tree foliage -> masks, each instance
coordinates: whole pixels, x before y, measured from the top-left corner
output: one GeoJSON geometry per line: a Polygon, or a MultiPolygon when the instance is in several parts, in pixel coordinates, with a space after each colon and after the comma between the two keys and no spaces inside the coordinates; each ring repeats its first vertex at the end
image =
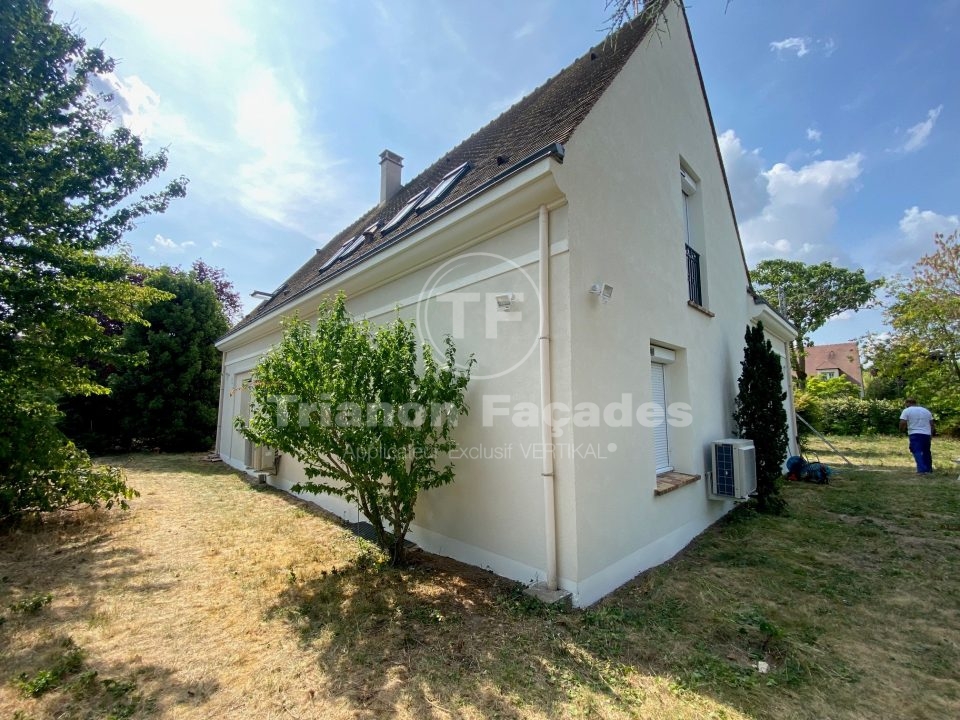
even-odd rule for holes
{"type": "Polygon", "coordinates": [[[847,378],[843,376],[828,378],[824,378],[817,376],[808,378],[805,390],[810,396],[823,399],[829,398],[848,397],[860,397],[860,390],[858,386],[847,378]]]}
{"type": "MultiPolygon", "coordinates": [[[[818,398],[802,391],[795,394],[795,409],[798,415],[823,434],[849,435],[884,434],[895,435],[899,434],[899,419],[903,406],[902,400],[864,399],[848,397],[818,398]]],[[[802,435],[809,430],[802,423],[798,429],[802,435]]]]}
{"type": "Polygon", "coordinates": [[[172,198],[184,195],[186,181],[178,179],[152,193],[136,194],[166,168],[165,153],[145,154],[139,139],[124,128],[114,126],[105,105],[109,97],[90,91],[90,79],[113,69],[113,62],[98,48],[90,49],[70,27],[54,23],[47,3],[40,0],[11,0],[0,4],[0,379],[0,398],[6,421],[0,429],[0,486],[7,505],[0,515],[57,507],[78,502],[122,501],[129,491],[108,479],[56,429],[56,398],[63,393],[87,394],[107,392],[96,380],[94,362],[109,359],[119,339],[107,330],[111,322],[140,323],[142,309],[164,297],[159,289],[128,283],[129,260],[122,254],[103,255],[99,251],[114,247],[140,216],[164,211],[172,198]],[[84,490],[67,480],[80,474],[95,483],[102,479],[105,496],[84,490]]]}
{"type": "Polygon", "coordinates": [[[138,445],[168,451],[192,451],[210,449],[215,439],[219,400],[220,354],[213,343],[228,330],[229,326],[212,283],[200,281],[196,271],[184,272],[165,267],[151,271],[145,284],[171,294],[170,299],[151,306],[143,314],[149,325],[129,324],[124,330],[122,347],[126,364],[110,380],[122,432],[121,436],[138,445]]]}
{"type": "Polygon", "coordinates": [[[223,269],[208,265],[201,259],[197,259],[191,266],[192,274],[197,282],[210,284],[214,290],[224,316],[227,321],[231,326],[241,319],[243,308],[241,298],[223,269]]]}
{"type": "Polygon", "coordinates": [[[797,328],[799,337],[791,343],[791,364],[801,389],[807,384],[804,363],[809,335],[821,327],[832,317],[844,311],[855,311],[872,306],[878,289],[885,283],[882,279],[867,280],[863,269],[853,270],[834,266],[829,262],[810,265],[797,261],[776,259],[761,261],[751,273],[757,292],[774,308],[783,308],[787,319],[797,328]]]}
{"type": "Polygon", "coordinates": [[[170,298],[145,309],[143,316],[149,325],[134,323],[120,327],[121,343],[114,363],[101,366],[100,379],[112,391],[109,396],[71,397],[63,404],[65,433],[91,452],[108,452],[147,448],[171,452],[205,450],[214,443],[219,400],[220,354],[213,343],[229,329],[226,313],[218,296],[218,287],[210,279],[213,271],[221,278],[221,290],[232,291],[232,285],[224,279],[223,272],[198,261],[188,273],[171,267],[142,268],[135,281],[166,293],[170,298]],[[202,264],[205,272],[197,272],[197,264],[202,264]]]}
{"type": "Polygon", "coordinates": [[[752,439],[755,449],[757,480],[757,505],[760,512],[781,513],[787,507],[779,492],[779,482],[788,447],[788,422],[783,403],[786,397],[783,387],[783,372],[780,358],[773,349],[771,342],[765,338],[762,322],[746,329],[744,358],[741,362],[742,371],[738,383],[738,393],[735,403],[734,421],[739,437],[752,439]]]}
{"type": "Polygon", "coordinates": [[[866,353],[879,382],[901,391],[901,398],[906,395],[915,396],[938,416],[938,427],[945,431],[957,431],[960,427],[960,230],[948,235],[936,234],[934,251],[924,257],[914,266],[912,277],[899,279],[890,286],[892,299],[885,309],[885,319],[893,330],[889,335],[868,337],[865,343],[866,353]]]}
{"type": "Polygon", "coordinates": [[[248,440],[292,456],[303,464],[309,481],[295,486],[295,491],[333,494],[356,504],[374,527],[380,545],[390,553],[392,563],[402,562],[404,538],[414,517],[414,507],[420,491],[450,483],[454,478],[454,466],[443,457],[457,446],[451,434],[458,415],[466,412],[465,394],[473,358],[465,371],[457,369],[455,346],[448,336],[442,358],[437,359],[428,345],[422,347],[420,368],[413,324],[398,317],[391,323],[374,328],[367,320],[354,320],[347,311],[343,295],[320,305],[315,331],[304,319],[285,320],[282,340],[259,363],[253,375],[253,406],[248,424],[238,417],[236,426],[248,440]]]}

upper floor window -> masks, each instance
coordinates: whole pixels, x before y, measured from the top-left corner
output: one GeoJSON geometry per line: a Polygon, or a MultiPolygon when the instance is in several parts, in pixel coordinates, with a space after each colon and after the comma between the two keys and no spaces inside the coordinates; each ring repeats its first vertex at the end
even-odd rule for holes
{"type": "Polygon", "coordinates": [[[683,224],[688,286],[688,299],[698,306],[704,306],[703,280],[701,272],[701,254],[699,250],[702,246],[699,235],[699,223],[698,184],[695,178],[681,167],[680,174],[683,209],[683,224]]]}

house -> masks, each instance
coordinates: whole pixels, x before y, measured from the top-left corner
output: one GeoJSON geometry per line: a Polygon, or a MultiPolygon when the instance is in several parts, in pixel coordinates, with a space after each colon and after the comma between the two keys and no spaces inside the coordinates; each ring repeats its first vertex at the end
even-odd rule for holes
{"type": "MultiPolygon", "coordinates": [[[[352,313],[381,322],[399,313],[417,322],[426,342],[452,333],[461,354],[477,358],[467,399],[472,411],[457,427],[456,482],[421,495],[409,537],[423,548],[522,581],[570,592],[574,605],[587,606],[645,569],[667,560],[734,506],[730,501],[710,499],[711,441],[729,437],[746,327],[760,320],[785,366],[795,329],[752,292],[712,120],[685,14],[671,2],[667,11],[668,31],[655,32],[646,18],[637,19],[566,68],[407,183],[401,183],[402,158],[387,150],[381,156],[381,202],[332,239],[217,344],[224,356],[218,452],[233,467],[270,471],[270,484],[286,490],[306,477],[297,461],[284,456],[277,467],[234,430],[234,418],[248,414],[250,375],[260,357],[280,338],[279,320],[295,312],[308,318],[323,297],[343,290],[352,313]]],[[[308,498],[350,521],[358,521],[358,510],[335,497],[308,498]]]]}
{"type": "Polygon", "coordinates": [[[854,341],[843,343],[809,346],[805,348],[806,355],[804,362],[807,377],[820,377],[826,379],[840,377],[844,377],[858,387],[863,389],[863,380],[858,343],[854,341]]]}

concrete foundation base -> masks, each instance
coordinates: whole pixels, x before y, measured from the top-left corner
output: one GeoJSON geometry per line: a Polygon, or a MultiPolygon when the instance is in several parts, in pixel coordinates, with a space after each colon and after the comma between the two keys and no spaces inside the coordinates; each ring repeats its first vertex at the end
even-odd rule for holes
{"type": "Polygon", "coordinates": [[[549,590],[544,583],[537,583],[526,588],[524,592],[546,604],[563,604],[569,606],[571,602],[571,593],[561,589],[553,590],[549,590]]]}

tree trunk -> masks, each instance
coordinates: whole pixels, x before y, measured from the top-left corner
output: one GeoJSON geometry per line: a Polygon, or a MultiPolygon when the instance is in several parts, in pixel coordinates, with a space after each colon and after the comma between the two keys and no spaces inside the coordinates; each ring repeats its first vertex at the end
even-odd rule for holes
{"type": "Polygon", "coordinates": [[[805,370],[805,362],[806,352],[801,340],[791,341],[791,363],[796,377],[797,387],[801,390],[805,390],[807,377],[805,370]]]}

